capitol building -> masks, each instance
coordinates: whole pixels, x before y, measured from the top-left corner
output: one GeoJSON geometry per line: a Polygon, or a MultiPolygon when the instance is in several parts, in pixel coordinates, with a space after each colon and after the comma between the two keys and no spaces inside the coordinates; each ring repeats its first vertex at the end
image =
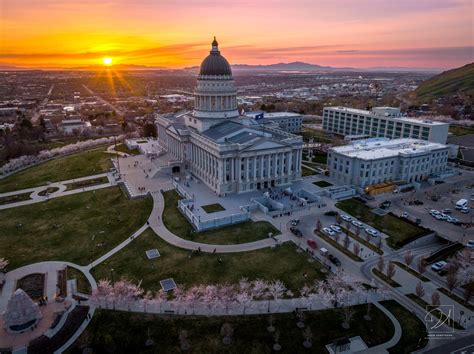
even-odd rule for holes
{"type": "Polygon", "coordinates": [[[210,53],[201,64],[194,95],[194,112],[170,117],[157,116],[156,122],[159,147],[169,154],[172,171],[191,175],[204,183],[218,195],[247,192],[288,185],[301,178],[301,163],[303,142],[302,137],[283,130],[276,124],[263,124],[250,117],[240,115],[237,103],[237,92],[230,65],[220,52],[215,38],[210,53]]]}

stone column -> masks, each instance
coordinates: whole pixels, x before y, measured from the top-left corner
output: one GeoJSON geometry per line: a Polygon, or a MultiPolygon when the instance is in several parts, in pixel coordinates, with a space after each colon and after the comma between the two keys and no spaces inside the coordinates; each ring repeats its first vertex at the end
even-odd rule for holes
{"type": "Polygon", "coordinates": [[[248,183],[249,179],[249,173],[250,175],[249,166],[249,157],[246,157],[245,160],[246,165],[244,166],[246,166],[245,171],[245,179],[248,183]]]}

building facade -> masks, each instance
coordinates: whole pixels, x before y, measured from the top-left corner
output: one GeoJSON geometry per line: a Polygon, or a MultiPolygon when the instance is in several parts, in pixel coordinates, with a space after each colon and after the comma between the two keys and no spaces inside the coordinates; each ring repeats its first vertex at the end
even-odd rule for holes
{"type": "Polygon", "coordinates": [[[275,123],[277,127],[285,131],[292,133],[300,133],[302,129],[303,117],[301,114],[290,112],[272,112],[268,113],[260,112],[245,112],[245,116],[253,119],[257,116],[263,114],[263,118],[259,120],[262,124],[269,123],[275,123]]]}
{"type": "Polygon", "coordinates": [[[374,108],[370,111],[343,107],[326,107],[323,111],[323,128],[325,131],[345,136],[374,137],[384,137],[392,139],[411,138],[425,140],[442,144],[446,143],[448,134],[449,124],[425,119],[419,119],[402,117],[398,108],[388,107],[378,107],[374,108]]]}
{"type": "Polygon", "coordinates": [[[430,176],[442,174],[446,171],[449,152],[449,146],[417,139],[392,139],[379,138],[356,141],[349,145],[334,147],[328,151],[328,166],[331,177],[343,184],[350,184],[361,188],[386,182],[401,182],[407,184],[424,180],[430,176]]]}
{"type": "Polygon", "coordinates": [[[238,193],[288,185],[301,177],[302,138],[278,128],[257,123],[253,120],[239,115],[237,104],[237,93],[229,63],[220,53],[217,42],[214,38],[210,54],[201,64],[194,96],[194,112],[171,117],[158,116],[156,122],[159,144],[161,149],[169,153],[172,158],[173,172],[185,171],[197,178],[218,194],[238,193]]]}

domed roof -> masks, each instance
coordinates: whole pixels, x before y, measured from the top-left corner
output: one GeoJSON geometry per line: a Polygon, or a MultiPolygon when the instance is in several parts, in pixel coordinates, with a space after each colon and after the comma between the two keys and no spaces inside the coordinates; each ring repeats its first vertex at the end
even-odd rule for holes
{"type": "Polygon", "coordinates": [[[201,64],[200,69],[199,75],[222,75],[231,76],[232,74],[231,68],[228,62],[220,53],[218,49],[218,43],[215,37],[212,43],[212,49],[209,55],[205,58],[201,64]]]}

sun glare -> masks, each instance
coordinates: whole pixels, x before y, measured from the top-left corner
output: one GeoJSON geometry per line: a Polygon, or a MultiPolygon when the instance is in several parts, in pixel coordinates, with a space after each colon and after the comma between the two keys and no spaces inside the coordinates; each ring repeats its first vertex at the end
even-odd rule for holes
{"type": "Polygon", "coordinates": [[[112,63],[113,59],[109,57],[105,57],[101,59],[103,60],[102,61],[105,66],[109,66],[113,64],[112,63]]]}

